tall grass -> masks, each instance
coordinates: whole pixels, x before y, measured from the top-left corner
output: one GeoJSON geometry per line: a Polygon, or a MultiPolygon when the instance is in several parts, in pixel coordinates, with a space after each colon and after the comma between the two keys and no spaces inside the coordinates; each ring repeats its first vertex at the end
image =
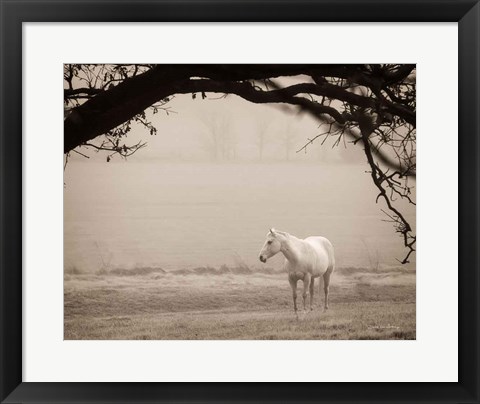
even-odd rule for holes
{"type": "MultiPolygon", "coordinates": [[[[290,286],[284,273],[253,268],[223,266],[219,268],[201,267],[186,270],[166,271],[160,268],[113,269],[95,274],[70,274],[65,277],[64,299],[65,307],[65,339],[405,339],[415,339],[415,271],[384,269],[376,273],[364,268],[341,268],[334,273],[330,290],[330,310],[323,314],[323,296],[314,295],[315,310],[297,320],[293,314],[290,286]]],[[[302,298],[299,292],[298,304],[302,307],[302,298]]]]}

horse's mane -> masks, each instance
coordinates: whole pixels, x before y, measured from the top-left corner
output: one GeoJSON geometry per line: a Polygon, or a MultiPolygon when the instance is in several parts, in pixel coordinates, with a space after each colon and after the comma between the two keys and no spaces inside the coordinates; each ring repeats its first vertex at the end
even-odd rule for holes
{"type": "Polygon", "coordinates": [[[275,233],[277,233],[286,237],[290,236],[290,234],[286,232],[277,230],[275,230],[275,233]]]}
{"type": "Polygon", "coordinates": [[[272,234],[272,230],[274,233],[275,234],[277,234],[287,238],[292,237],[289,233],[282,231],[274,229],[271,229],[269,233],[266,235],[272,234]]]}

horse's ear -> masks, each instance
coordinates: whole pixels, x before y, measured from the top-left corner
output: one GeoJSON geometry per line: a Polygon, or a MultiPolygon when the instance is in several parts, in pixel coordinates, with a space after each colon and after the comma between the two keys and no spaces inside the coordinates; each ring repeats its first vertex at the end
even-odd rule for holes
{"type": "Polygon", "coordinates": [[[271,227],[270,232],[272,235],[275,235],[275,230],[276,229],[272,228],[271,227]]]}

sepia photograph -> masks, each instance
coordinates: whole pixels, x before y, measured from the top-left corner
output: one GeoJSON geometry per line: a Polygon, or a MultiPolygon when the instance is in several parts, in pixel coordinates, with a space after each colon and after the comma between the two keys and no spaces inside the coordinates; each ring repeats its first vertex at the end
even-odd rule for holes
{"type": "Polygon", "coordinates": [[[64,340],[416,340],[416,66],[412,64],[139,64],[63,64],[64,124],[63,193],[64,243],[64,340]]]}

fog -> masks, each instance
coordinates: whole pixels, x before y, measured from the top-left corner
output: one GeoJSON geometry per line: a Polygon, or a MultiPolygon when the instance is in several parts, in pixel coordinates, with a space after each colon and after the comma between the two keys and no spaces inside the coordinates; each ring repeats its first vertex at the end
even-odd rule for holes
{"type": "MultiPolygon", "coordinates": [[[[145,141],[149,144],[125,160],[116,155],[107,163],[105,153],[81,148],[77,150],[91,158],[71,152],[64,174],[64,203],[65,267],[88,272],[117,267],[159,266],[167,270],[203,266],[239,265],[260,266],[258,254],[269,228],[274,227],[302,238],[312,235],[323,235],[333,242],[339,267],[356,267],[395,266],[406,252],[401,239],[381,211],[384,205],[374,203],[377,195],[361,147],[342,142],[333,148],[334,139],[318,139],[303,152],[295,152],[322,131],[319,122],[293,108],[252,104],[233,96],[217,99],[218,95],[207,94],[206,100],[199,93],[194,99],[190,96],[178,96],[168,103],[168,110],[148,115],[159,132],[152,136],[137,124],[126,139],[127,145],[145,141]]],[[[415,208],[401,202],[399,206],[414,226],[415,208]]],[[[266,266],[281,267],[281,257],[274,257],[266,266]]],[[[410,268],[416,261],[413,255],[410,268]]]]}

